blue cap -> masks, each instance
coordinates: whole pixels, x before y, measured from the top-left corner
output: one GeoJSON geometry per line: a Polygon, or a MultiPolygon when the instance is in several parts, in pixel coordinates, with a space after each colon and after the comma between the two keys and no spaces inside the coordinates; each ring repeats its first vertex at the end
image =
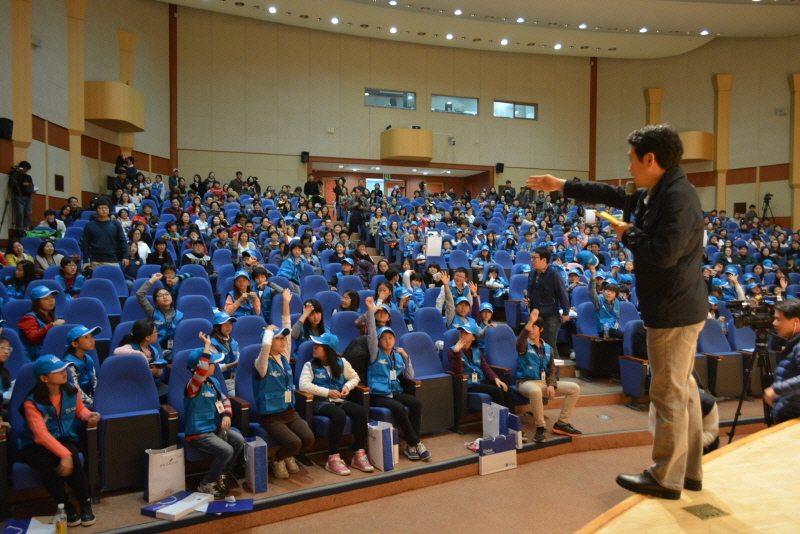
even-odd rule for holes
{"type": "Polygon", "coordinates": [[[214,314],[212,323],[214,326],[223,324],[229,321],[235,322],[238,320],[234,317],[231,317],[228,313],[224,312],[218,312],[214,314]]]}
{"type": "Polygon", "coordinates": [[[598,259],[591,251],[585,250],[580,252],[579,252],[576,258],[578,263],[582,265],[583,267],[596,266],[600,263],[598,259]]]}
{"type": "Polygon", "coordinates": [[[703,269],[713,269],[713,265],[709,264],[703,266],[703,269]]]}
{"type": "Polygon", "coordinates": [[[494,310],[492,304],[488,302],[483,302],[480,307],[480,311],[482,311],[487,310],[492,312],[493,314],[494,310]]]}
{"type": "Polygon", "coordinates": [[[735,266],[730,265],[726,267],[725,266],[724,272],[727,274],[731,274],[738,275],[739,271],[738,270],[735,266]]]}
{"type": "Polygon", "coordinates": [[[395,334],[392,328],[387,326],[383,326],[385,327],[380,327],[377,331],[377,337],[379,338],[385,333],[391,333],[392,335],[396,335],[395,334]]]}
{"type": "Polygon", "coordinates": [[[321,336],[310,336],[310,338],[315,344],[326,345],[333,349],[335,353],[338,352],[339,341],[338,337],[330,333],[326,333],[321,336]]]}
{"type": "Polygon", "coordinates": [[[754,274],[752,273],[748,273],[744,275],[743,280],[743,281],[747,282],[749,280],[755,280],[756,278],[754,274]]]}
{"type": "Polygon", "coordinates": [[[751,291],[753,288],[758,287],[758,284],[754,283],[749,283],[747,284],[746,284],[745,288],[747,291],[751,291]]]}
{"type": "Polygon", "coordinates": [[[244,277],[248,279],[249,281],[250,277],[250,275],[247,271],[240,270],[235,273],[233,278],[235,282],[235,280],[240,277],[244,277]]]}
{"type": "Polygon", "coordinates": [[[527,264],[523,264],[520,269],[520,272],[523,273],[530,273],[531,271],[531,266],[527,264]]]}
{"type": "Polygon", "coordinates": [[[577,275],[579,276],[583,274],[579,269],[575,268],[574,268],[570,270],[569,270],[567,274],[570,275],[577,275]]]}
{"type": "Polygon", "coordinates": [[[627,274],[622,274],[618,276],[618,280],[620,283],[631,284],[633,283],[633,279],[631,275],[627,274]]]}
{"type": "Polygon", "coordinates": [[[765,269],[774,269],[774,263],[772,260],[768,259],[763,261],[762,266],[765,269]]]}
{"type": "Polygon", "coordinates": [[[545,243],[545,246],[556,246],[556,243],[552,241],[549,241],[545,243]]]}
{"type": "Polygon", "coordinates": [[[610,266],[611,268],[616,267],[620,268],[622,267],[621,263],[617,260],[612,260],[610,266]]]}
{"type": "Polygon", "coordinates": [[[390,309],[386,304],[382,303],[379,303],[375,304],[375,313],[377,313],[377,311],[382,310],[387,311],[385,312],[390,313],[390,309]]]}
{"type": "Polygon", "coordinates": [[[715,297],[713,296],[709,296],[708,299],[708,301],[710,304],[717,305],[719,304],[719,300],[715,297]]]}
{"type": "Polygon", "coordinates": [[[382,221],[380,224],[381,227],[388,226],[388,221],[382,221]]]}
{"type": "MultiPolygon", "coordinates": [[[[190,352],[187,358],[187,369],[195,370],[204,352],[204,348],[196,348],[190,352]]],[[[209,353],[209,363],[217,364],[225,359],[225,353],[209,353]]],[[[150,363],[152,364],[157,364],[157,360],[150,363]]]]}
{"type": "Polygon", "coordinates": [[[487,250],[487,251],[491,251],[490,247],[487,245],[483,245],[482,247],[481,245],[480,251],[487,250]]]}
{"type": "Polygon", "coordinates": [[[353,259],[349,258],[345,258],[342,262],[343,263],[348,263],[353,266],[354,266],[354,262],[353,259]]]}
{"type": "Polygon", "coordinates": [[[479,235],[484,235],[484,231],[482,229],[478,229],[475,234],[476,236],[479,235]]]}
{"type": "Polygon", "coordinates": [[[610,277],[605,280],[605,284],[617,284],[617,280],[616,280],[612,277],[610,277]]]}
{"type": "Polygon", "coordinates": [[[84,336],[90,334],[94,336],[98,335],[101,331],[101,327],[88,328],[84,326],[76,326],[69,331],[67,335],[67,346],[79,338],[84,336]]]}
{"type": "Polygon", "coordinates": [[[455,301],[455,305],[457,305],[463,302],[465,302],[471,305],[472,303],[472,299],[468,297],[464,296],[460,296],[462,297],[458,297],[455,301]]]}
{"type": "Polygon", "coordinates": [[[43,285],[35,287],[31,292],[30,295],[31,300],[35,300],[40,299],[52,294],[59,294],[59,291],[55,290],[43,285]]]}
{"type": "Polygon", "coordinates": [[[713,286],[718,287],[727,287],[728,285],[727,281],[719,278],[713,278],[712,283],[713,286]]]}
{"type": "Polygon", "coordinates": [[[34,362],[33,369],[34,373],[37,378],[44,375],[56,372],[60,372],[68,367],[69,363],[60,359],[54,355],[50,354],[51,355],[42,355],[34,362]]]}
{"type": "Polygon", "coordinates": [[[407,288],[403,287],[397,287],[394,291],[394,297],[399,300],[400,299],[406,297],[410,297],[412,294],[407,288]]]}
{"type": "Polygon", "coordinates": [[[605,280],[606,279],[606,275],[603,271],[599,270],[598,270],[595,275],[595,278],[600,278],[605,280]]]}
{"type": "Polygon", "coordinates": [[[283,329],[274,330],[273,338],[274,337],[282,336],[284,337],[289,336],[291,333],[291,329],[287,328],[281,328],[283,329]]]}
{"type": "Polygon", "coordinates": [[[456,327],[458,329],[471,334],[477,337],[479,334],[477,326],[470,322],[469,323],[463,324],[460,325],[456,327]]]}

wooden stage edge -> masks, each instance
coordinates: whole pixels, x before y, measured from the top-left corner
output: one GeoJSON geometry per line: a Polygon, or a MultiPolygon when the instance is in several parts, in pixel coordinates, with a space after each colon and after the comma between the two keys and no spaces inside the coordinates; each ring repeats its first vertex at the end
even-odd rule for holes
{"type": "Polygon", "coordinates": [[[800,532],[796,517],[796,501],[786,497],[797,493],[775,482],[796,480],[800,474],[800,461],[795,453],[797,441],[800,437],[800,419],[793,419],[746,436],[709,454],[704,457],[704,490],[699,492],[683,491],[681,500],[667,500],[635,494],[602,514],[580,529],[574,534],[623,534],[645,532],[649,534],[676,533],[689,534],[698,533],[757,533],[800,532]],[[687,507],[703,507],[707,517],[700,518],[687,511],[687,507]],[[725,514],[719,515],[709,507],[715,508],[725,514]]]}

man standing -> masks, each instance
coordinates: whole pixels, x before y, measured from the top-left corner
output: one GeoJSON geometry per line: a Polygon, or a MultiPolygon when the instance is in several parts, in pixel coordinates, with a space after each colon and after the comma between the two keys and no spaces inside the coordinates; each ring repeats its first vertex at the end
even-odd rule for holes
{"type": "Polygon", "coordinates": [[[21,161],[18,166],[16,175],[13,177],[12,188],[14,195],[15,219],[15,228],[21,231],[25,231],[29,230],[31,224],[30,215],[32,212],[32,197],[35,188],[31,176],[27,173],[31,168],[31,164],[27,161],[21,161]]]}
{"type": "Polygon", "coordinates": [[[564,279],[555,267],[550,265],[552,254],[548,248],[542,246],[534,249],[531,260],[532,268],[528,279],[527,298],[522,301],[531,311],[535,309],[539,311],[539,316],[544,322],[543,341],[556,350],[558,332],[562,322],[569,320],[570,303],[564,279]]]}
{"type": "Polygon", "coordinates": [[[121,224],[117,220],[110,220],[110,206],[105,203],[100,203],[96,205],[96,216],[84,228],[81,239],[81,246],[83,254],[84,268],[89,267],[93,269],[99,265],[118,265],[121,260],[123,269],[128,266],[129,250],[126,237],[121,224]]]}
{"type": "Polygon", "coordinates": [[[512,202],[516,196],[515,188],[511,184],[513,183],[509,180],[506,180],[504,189],[502,193],[503,198],[505,203],[508,204],[512,203],[512,202]]]}
{"type": "MultiPolygon", "coordinates": [[[[633,253],[636,259],[636,287],[640,302],[640,310],[647,332],[647,346],[652,375],[650,396],[657,413],[652,456],[654,464],[640,474],[617,476],[617,483],[628,490],[668,499],[680,499],[681,489],[702,490],[702,415],[697,385],[692,377],[698,335],[702,328],[708,311],[707,294],[702,274],[703,214],[698,196],[679,165],[684,150],[677,132],[667,125],[650,125],[631,133],[628,138],[629,169],[638,188],[633,197],[635,223],[614,224],[615,233],[633,253]]],[[[579,201],[600,203],[621,208],[625,202],[625,189],[598,182],[568,182],[549,175],[529,177],[528,184],[535,189],[558,191],[579,201]]]]}
{"type": "Polygon", "coordinates": [[[365,220],[365,208],[361,194],[362,194],[362,190],[357,187],[354,190],[354,196],[347,202],[347,210],[349,213],[349,230],[350,234],[357,233],[364,239],[366,235],[365,220]]]}

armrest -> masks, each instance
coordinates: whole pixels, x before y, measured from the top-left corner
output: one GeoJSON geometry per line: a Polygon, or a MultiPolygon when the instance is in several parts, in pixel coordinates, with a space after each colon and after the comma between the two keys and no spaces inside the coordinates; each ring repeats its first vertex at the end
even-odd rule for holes
{"type": "Polygon", "coordinates": [[[493,365],[488,366],[496,373],[501,374],[499,373],[504,373],[511,374],[511,369],[493,365]]]}
{"type": "Polygon", "coordinates": [[[719,360],[723,360],[723,356],[716,354],[703,352],[699,352],[699,354],[701,354],[707,357],[712,358],[719,360]]]}
{"type": "Polygon", "coordinates": [[[240,431],[245,438],[249,438],[250,403],[239,397],[232,397],[230,400],[233,411],[232,425],[240,431]]]}
{"type": "Polygon", "coordinates": [[[97,423],[87,423],[86,428],[86,437],[87,441],[86,446],[85,468],[87,472],[90,497],[96,502],[96,492],[100,485],[99,464],[99,438],[97,430],[97,423]]]}
{"type": "Polygon", "coordinates": [[[449,374],[452,378],[465,381],[468,380],[468,376],[464,374],[459,374],[452,371],[445,371],[445,374],[449,374]]]}
{"type": "Polygon", "coordinates": [[[357,404],[361,405],[368,417],[369,412],[370,402],[370,393],[371,389],[369,387],[359,384],[348,394],[349,399],[357,404]]]}
{"type": "Polygon", "coordinates": [[[177,444],[178,424],[178,413],[174,408],[169,405],[161,405],[159,410],[160,414],[162,431],[162,445],[165,447],[177,444]]]}
{"type": "Polygon", "coordinates": [[[404,378],[400,378],[401,384],[405,393],[416,396],[416,388],[421,387],[421,381],[404,378]]]}
{"type": "Polygon", "coordinates": [[[300,415],[310,426],[313,418],[313,400],[314,396],[309,393],[302,390],[297,389],[295,390],[296,400],[295,407],[300,415]]]}
{"type": "Polygon", "coordinates": [[[642,359],[630,356],[626,356],[622,355],[624,356],[619,356],[620,359],[624,359],[636,362],[643,364],[649,364],[649,361],[647,360],[642,359]]]}
{"type": "Polygon", "coordinates": [[[9,471],[8,458],[8,428],[3,425],[0,429],[0,471],[3,475],[0,479],[0,516],[4,519],[10,516],[10,508],[8,501],[10,477],[6,475],[9,471]]]}

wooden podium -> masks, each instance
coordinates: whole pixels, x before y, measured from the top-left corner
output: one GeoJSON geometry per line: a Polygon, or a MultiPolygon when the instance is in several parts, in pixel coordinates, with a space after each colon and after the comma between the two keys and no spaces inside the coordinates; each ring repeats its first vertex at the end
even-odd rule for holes
{"type": "Polygon", "coordinates": [[[381,160],[396,160],[430,162],[433,158],[433,132],[429,130],[402,128],[384,130],[381,134],[381,160]]]}

